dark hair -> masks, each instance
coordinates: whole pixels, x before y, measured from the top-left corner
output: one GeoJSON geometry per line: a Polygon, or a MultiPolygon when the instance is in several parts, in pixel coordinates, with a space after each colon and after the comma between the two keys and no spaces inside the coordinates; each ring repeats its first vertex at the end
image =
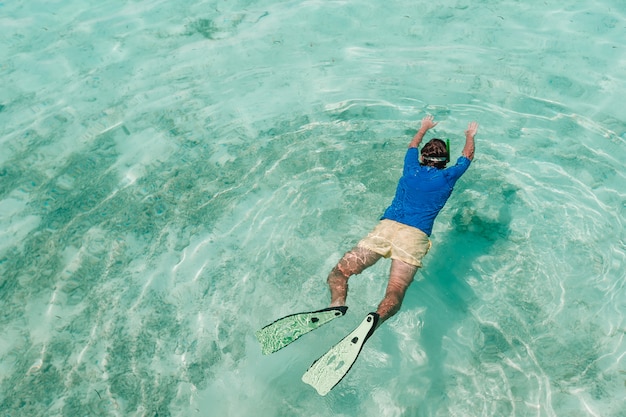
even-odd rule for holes
{"type": "Polygon", "coordinates": [[[445,168],[447,161],[448,156],[448,152],[446,144],[443,140],[436,138],[432,138],[429,142],[425,144],[421,151],[422,159],[423,160],[422,165],[432,166],[441,169],[445,168]],[[441,158],[446,158],[442,160],[437,160],[441,158]]]}

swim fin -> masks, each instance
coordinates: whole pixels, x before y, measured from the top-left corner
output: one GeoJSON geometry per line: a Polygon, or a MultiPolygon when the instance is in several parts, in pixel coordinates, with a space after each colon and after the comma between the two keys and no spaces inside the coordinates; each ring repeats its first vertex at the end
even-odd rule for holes
{"type": "Polygon", "coordinates": [[[289,315],[279,319],[257,331],[256,336],[260,343],[262,348],[262,353],[267,355],[275,352],[290,344],[306,333],[316,329],[338,317],[345,315],[348,306],[341,306],[339,307],[331,307],[311,312],[304,312],[289,315]]]}
{"type": "Polygon", "coordinates": [[[302,381],[310,385],[317,390],[318,394],[324,396],[343,379],[355,362],[364,344],[373,333],[379,320],[379,315],[376,313],[369,313],[363,321],[356,329],[328,351],[327,353],[314,362],[302,377],[302,381]]]}

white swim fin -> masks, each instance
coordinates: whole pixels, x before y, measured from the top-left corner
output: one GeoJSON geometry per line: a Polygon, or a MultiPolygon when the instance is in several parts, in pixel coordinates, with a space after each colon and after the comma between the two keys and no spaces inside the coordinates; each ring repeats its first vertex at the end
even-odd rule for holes
{"type": "Polygon", "coordinates": [[[310,385],[317,390],[318,394],[324,396],[335,386],[339,383],[348,372],[356,360],[364,344],[373,333],[379,320],[379,315],[376,313],[369,313],[363,321],[356,329],[334,346],[324,355],[314,362],[302,377],[302,381],[310,385]]]}
{"type": "Polygon", "coordinates": [[[345,315],[347,308],[345,305],[338,307],[331,307],[316,311],[292,314],[279,319],[273,322],[256,332],[256,336],[261,345],[263,354],[270,354],[275,352],[290,344],[303,335],[322,326],[338,317],[345,315]]]}

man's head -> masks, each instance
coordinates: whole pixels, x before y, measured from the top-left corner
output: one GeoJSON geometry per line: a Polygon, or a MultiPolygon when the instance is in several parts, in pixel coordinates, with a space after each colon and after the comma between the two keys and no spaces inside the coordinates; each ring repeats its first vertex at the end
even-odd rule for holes
{"type": "Polygon", "coordinates": [[[445,168],[446,164],[449,160],[449,152],[445,142],[442,139],[434,138],[424,145],[421,151],[422,161],[422,165],[432,166],[441,169],[445,168]]]}

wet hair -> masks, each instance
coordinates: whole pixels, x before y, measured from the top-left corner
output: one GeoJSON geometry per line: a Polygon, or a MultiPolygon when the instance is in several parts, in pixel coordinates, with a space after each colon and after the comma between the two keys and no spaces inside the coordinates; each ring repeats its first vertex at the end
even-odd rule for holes
{"type": "Polygon", "coordinates": [[[431,166],[441,169],[445,168],[446,164],[448,160],[448,152],[446,144],[442,139],[434,138],[424,145],[421,151],[422,159],[422,165],[431,166]]]}

